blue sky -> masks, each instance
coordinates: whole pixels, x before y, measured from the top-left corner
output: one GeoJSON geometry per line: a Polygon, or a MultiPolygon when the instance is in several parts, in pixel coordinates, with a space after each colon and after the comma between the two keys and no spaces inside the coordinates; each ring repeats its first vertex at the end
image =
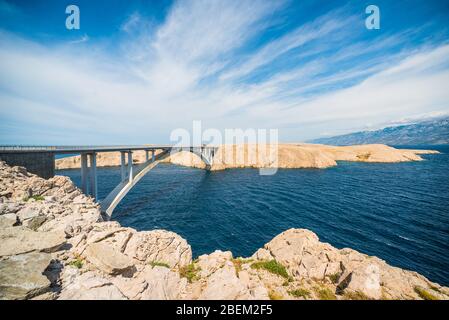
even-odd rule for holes
{"type": "Polygon", "coordinates": [[[387,126],[447,114],[449,110],[449,0],[419,1],[268,1],[264,0],[122,1],[0,0],[0,144],[115,144],[168,143],[171,130],[178,128],[191,129],[193,120],[202,120],[203,128],[278,128],[281,141],[291,142],[387,126]],[[73,3],[81,9],[81,30],[67,30],[65,26],[65,7],[73,3]],[[381,30],[365,29],[365,8],[371,4],[378,5],[381,13],[381,30]]]}

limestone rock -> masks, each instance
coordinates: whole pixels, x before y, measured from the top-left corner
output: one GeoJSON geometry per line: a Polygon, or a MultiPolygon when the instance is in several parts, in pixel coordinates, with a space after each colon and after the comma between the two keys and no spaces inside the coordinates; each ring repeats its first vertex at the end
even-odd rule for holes
{"type": "Polygon", "coordinates": [[[202,277],[206,277],[213,273],[220,268],[222,268],[226,262],[232,260],[232,252],[228,251],[224,252],[219,250],[217,250],[211,254],[207,255],[203,255],[198,258],[198,262],[197,264],[200,268],[200,274],[202,277]]]}
{"type": "Polygon", "coordinates": [[[134,264],[132,260],[128,257],[120,252],[114,249],[107,245],[100,242],[101,243],[94,243],[89,245],[86,250],[84,254],[87,260],[94,265],[100,270],[108,274],[114,275],[121,274],[132,271],[134,264]]]}
{"type": "Polygon", "coordinates": [[[13,228],[0,229],[0,257],[20,254],[35,251],[53,252],[60,248],[66,241],[64,233],[56,232],[35,232],[23,227],[11,227],[13,228]]]}
{"type": "Polygon", "coordinates": [[[38,207],[29,205],[20,210],[17,214],[20,220],[21,221],[22,221],[33,218],[39,216],[40,212],[40,210],[38,207]]]}
{"type": "Polygon", "coordinates": [[[17,220],[17,215],[13,213],[10,213],[6,214],[0,215],[0,229],[11,227],[12,227],[17,223],[18,219],[17,220]]]}
{"type": "Polygon", "coordinates": [[[360,293],[369,298],[374,299],[380,299],[382,295],[381,284],[381,278],[380,269],[379,265],[367,261],[353,270],[347,271],[341,277],[342,280],[338,286],[338,289],[345,292],[360,293]]]}
{"type": "Polygon", "coordinates": [[[273,257],[268,250],[264,249],[265,248],[260,248],[253,254],[252,258],[258,260],[272,260],[273,258],[273,257]]]}
{"type": "Polygon", "coordinates": [[[237,276],[234,267],[230,261],[224,267],[219,269],[208,277],[206,286],[204,290],[201,294],[199,298],[201,300],[224,300],[247,299],[252,298],[247,288],[237,276]]]}
{"type": "Polygon", "coordinates": [[[14,202],[7,202],[3,203],[0,203],[0,215],[12,213],[16,213],[18,211],[22,208],[22,205],[18,203],[14,202]]]}
{"type": "Polygon", "coordinates": [[[60,300],[126,300],[126,298],[120,291],[120,290],[109,281],[103,277],[91,271],[90,271],[77,276],[73,277],[71,281],[63,286],[61,293],[58,298],[60,300]]]}
{"type": "Polygon", "coordinates": [[[166,263],[172,268],[189,264],[192,259],[192,253],[190,245],[186,241],[178,235],[172,232],[161,230],[155,230],[135,233],[128,242],[124,253],[129,256],[139,261],[149,263],[154,261],[166,263]]]}
{"type": "Polygon", "coordinates": [[[118,288],[123,295],[127,298],[131,300],[140,300],[142,297],[142,293],[148,288],[148,284],[145,280],[143,276],[141,276],[134,278],[129,278],[121,276],[116,276],[111,279],[112,284],[118,288]]]}
{"type": "Polygon", "coordinates": [[[47,217],[43,215],[38,215],[38,216],[25,220],[22,222],[22,226],[26,227],[34,231],[36,231],[47,219],[47,217]]]}
{"type": "Polygon", "coordinates": [[[180,295],[185,288],[187,284],[187,279],[181,278],[177,272],[174,272],[167,268],[157,266],[153,268],[147,268],[144,272],[144,276],[148,286],[142,294],[141,299],[144,300],[166,300],[179,299],[180,295]]]}
{"type": "Polygon", "coordinates": [[[16,299],[28,299],[41,294],[47,291],[51,283],[43,274],[48,265],[50,264],[51,258],[50,254],[44,253],[29,253],[25,254],[17,255],[1,260],[0,263],[0,299],[5,299],[9,300],[16,299]]]}

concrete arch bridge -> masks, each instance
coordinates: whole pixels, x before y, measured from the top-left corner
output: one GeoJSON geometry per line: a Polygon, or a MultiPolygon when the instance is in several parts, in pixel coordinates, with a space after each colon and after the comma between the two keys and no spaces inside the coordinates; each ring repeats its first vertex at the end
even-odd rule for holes
{"type": "Polygon", "coordinates": [[[115,208],[126,195],[139,181],[144,176],[162,161],[171,155],[183,151],[187,151],[199,156],[206,165],[207,170],[212,166],[213,160],[218,148],[213,146],[183,147],[179,147],[164,145],[144,145],[142,146],[81,146],[77,147],[71,146],[0,146],[0,160],[4,161],[11,166],[25,166],[29,172],[36,174],[44,178],[49,178],[55,175],[55,155],[65,154],[66,155],[79,154],[81,158],[81,189],[87,195],[91,195],[94,199],[98,200],[97,183],[97,154],[101,152],[121,152],[120,170],[121,174],[121,181],[100,203],[102,212],[109,218],[111,217],[115,208]],[[146,157],[145,162],[141,164],[133,164],[133,151],[145,151],[146,157]]]}

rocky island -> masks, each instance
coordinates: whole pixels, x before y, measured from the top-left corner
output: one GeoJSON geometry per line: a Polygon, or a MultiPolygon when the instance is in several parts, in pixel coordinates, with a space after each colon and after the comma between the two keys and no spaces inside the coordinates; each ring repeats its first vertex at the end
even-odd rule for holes
{"type": "MultiPolygon", "coordinates": [[[[219,170],[248,167],[257,168],[326,168],[336,166],[338,161],[377,162],[389,163],[413,161],[422,161],[420,154],[439,153],[431,150],[416,150],[398,149],[382,144],[347,146],[342,147],[314,144],[281,144],[273,146],[267,145],[264,150],[260,150],[257,144],[240,144],[238,145],[223,145],[219,146],[210,170],[219,170]]],[[[172,155],[163,161],[170,163],[197,168],[206,168],[204,163],[197,155],[184,151],[172,155]]],[[[97,166],[120,166],[120,153],[98,153],[97,158],[97,166]]],[[[65,169],[80,168],[80,156],[74,156],[56,160],[56,169],[65,169]]],[[[134,163],[138,164],[145,162],[145,151],[136,151],[133,156],[134,163]]]]}
{"type": "MultiPolygon", "coordinates": [[[[97,203],[83,194],[67,177],[59,176],[46,180],[29,173],[23,167],[11,167],[0,161],[0,299],[136,299],[325,299],[424,299],[428,300],[449,299],[449,288],[441,286],[416,273],[391,266],[379,258],[367,255],[348,248],[338,249],[329,244],[320,242],[316,234],[306,229],[290,229],[280,234],[255,252],[251,257],[234,257],[231,252],[216,251],[193,259],[191,248],[187,241],[175,233],[163,230],[155,230],[139,232],[131,228],[122,227],[118,222],[104,221],[97,203]]],[[[337,158],[355,159],[354,150],[328,148],[328,163],[332,164],[337,158]]],[[[400,151],[393,159],[400,161],[407,159],[419,160],[418,152],[400,151]]],[[[298,151],[291,151],[288,146],[280,153],[299,152],[312,156],[318,147],[307,146],[298,151]]],[[[366,149],[361,148],[360,152],[369,152],[373,160],[380,159],[370,146],[366,149]]]]}

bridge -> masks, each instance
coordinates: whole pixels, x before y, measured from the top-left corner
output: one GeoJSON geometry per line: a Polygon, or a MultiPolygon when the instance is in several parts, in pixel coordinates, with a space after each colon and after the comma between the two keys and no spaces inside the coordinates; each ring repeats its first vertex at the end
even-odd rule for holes
{"type": "Polygon", "coordinates": [[[182,151],[190,152],[200,157],[205,164],[208,171],[212,165],[217,147],[201,145],[201,146],[178,147],[166,145],[143,145],[139,146],[0,146],[0,159],[12,166],[25,166],[29,172],[34,173],[46,179],[53,177],[55,170],[55,155],[80,155],[81,161],[81,188],[84,194],[92,196],[96,200],[98,200],[97,184],[97,154],[100,152],[120,152],[120,167],[121,181],[100,203],[102,212],[110,218],[115,208],[126,195],[138,182],[142,177],[169,156],[182,151]],[[133,164],[133,151],[144,151],[146,155],[145,162],[140,164],[133,164]]]}

